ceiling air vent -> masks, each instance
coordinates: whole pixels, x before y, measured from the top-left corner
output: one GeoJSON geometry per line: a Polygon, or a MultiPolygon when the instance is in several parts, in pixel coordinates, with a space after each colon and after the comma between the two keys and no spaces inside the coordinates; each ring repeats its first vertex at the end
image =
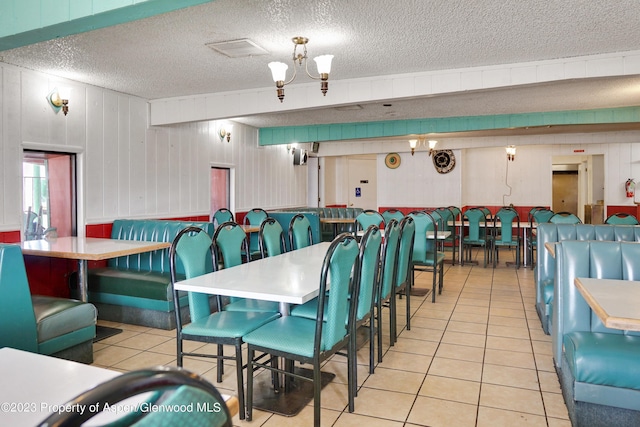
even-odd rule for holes
{"type": "Polygon", "coordinates": [[[228,57],[233,58],[249,57],[268,54],[267,51],[248,39],[241,39],[239,40],[235,40],[211,43],[205,44],[210,48],[228,57]]]}

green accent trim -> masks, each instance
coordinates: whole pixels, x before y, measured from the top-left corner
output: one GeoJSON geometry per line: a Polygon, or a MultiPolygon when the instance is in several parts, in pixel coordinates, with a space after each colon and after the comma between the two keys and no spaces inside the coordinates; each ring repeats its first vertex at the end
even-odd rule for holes
{"type": "Polygon", "coordinates": [[[582,110],[479,116],[433,118],[372,122],[335,124],[263,128],[259,129],[259,145],[263,146],[322,141],[333,141],[401,136],[411,134],[420,134],[448,132],[459,132],[498,129],[517,127],[556,125],[620,123],[640,122],[640,107],[624,107],[618,108],[591,110],[582,110]]]}
{"type": "Polygon", "coordinates": [[[39,2],[20,0],[3,0],[0,11],[0,51],[11,49],[49,40],[133,21],[209,2],[213,0],[144,0],[135,2],[131,0],[118,1],[108,0],[97,0],[82,2],[70,0],[62,0],[53,7],[51,2],[39,2]]]}

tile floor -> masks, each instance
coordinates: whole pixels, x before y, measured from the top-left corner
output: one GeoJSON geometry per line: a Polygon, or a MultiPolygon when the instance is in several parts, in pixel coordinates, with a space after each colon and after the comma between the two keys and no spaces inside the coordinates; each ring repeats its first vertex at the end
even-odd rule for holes
{"type": "MultiPolygon", "coordinates": [[[[412,314],[410,331],[405,329],[405,300],[400,300],[398,320],[401,329],[398,342],[392,347],[388,346],[388,326],[385,330],[384,358],[372,375],[368,374],[368,345],[359,351],[358,379],[359,390],[354,414],[347,411],[346,365],[344,357],[337,356],[326,363],[323,370],[334,372],[337,376],[322,392],[322,426],[354,426],[475,426],[479,427],[528,426],[569,427],[570,423],[553,366],[550,337],[543,333],[535,309],[535,291],[532,269],[507,267],[504,262],[510,254],[501,254],[501,262],[496,269],[473,265],[446,265],[444,290],[433,305],[430,297],[411,297],[412,314]]],[[[121,371],[128,371],[155,365],[175,365],[175,332],[118,324],[124,332],[94,344],[94,365],[121,371]]],[[[234,426],[312,426],[313,406],[307,406],[297,417],[288,418],[256,410],[251,423],[234,418],[234,426]]],[[[198,359],[186,359],[184,367],[200,374],[212,382],[224,393],[235,394],[235,382],[232,365],[227,369],[223,383],[215,384],[215,362],[198,359]]],[[[429,288],[431,273],[419,273],[415,286],[429,288]]],[[[204,351],[215,351],[197,343],[187,343],[189,351],[199,347],[204,351]]],[[[99,322],[111,326],[116,324],[99,322]]]]}

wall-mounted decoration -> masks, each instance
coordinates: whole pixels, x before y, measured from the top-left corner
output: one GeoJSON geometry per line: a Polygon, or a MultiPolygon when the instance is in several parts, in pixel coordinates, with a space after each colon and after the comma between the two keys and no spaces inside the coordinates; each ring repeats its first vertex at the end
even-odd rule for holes
{"type": "Polygon", "coordinates": [[[455,165],[455,156],[451,150],[438,150],[433,152],[433,163],[435,168],[438,173],[445,174],[449,172],[454,169],[455,165]]]}
{"type": "Polygon", "coordinates": [[[388,168],[393,169],[394,169],[398,168],[401,162],[400,156],[396,153],[389,153],[385,158],[385,164],[388,168]]]}

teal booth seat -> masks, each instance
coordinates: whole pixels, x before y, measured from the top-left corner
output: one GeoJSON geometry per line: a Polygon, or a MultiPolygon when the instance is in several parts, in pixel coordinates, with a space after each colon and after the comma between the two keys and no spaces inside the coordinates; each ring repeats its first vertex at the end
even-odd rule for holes
{"type": "Polygon", "coordinates": [[[10,347],[36,353],[45,354],[85,363],[93,363],[92,345],[96,327],[96,308],[91,304],[69,299],[44,296],[31,295],[23,258],[20,246],[0,244],[0,310],[2,317],[0,324],[0,347],[10,347]]]}
{"type": "Polygon", "coordinates": [[[554,293],[554,278],[556,266],[555,258],[545,249],[545,243],[555,244],[560,241],[569,240],[623,241],[640,242],[640,226],[626,225],[607,225],[542,223],[537,226],[536,234],[537,254],[538,258],[534,270],[536,290],[536,309],[544,330],[548,335],[552,328],[553,319],[552,304],[554,293]]]}
{"type": "MultiPolygon", "coordinates": [[[[269,216],[275,219],[282,227],[286,234],[291,220],[297,213],[302,213],[308,219],[311,226],[313,245],[322,241],[320,217],[317,213],[313,212],[291,211],[280,211],[278,212],[269,212],[269,216]]],[[[291,250],[289,239],[285,237],[285,242],[287,251],[291,250]]]]}
{"type": "Polygon", "coordinates": [[[553,304],[554,319],[552,334],[553,354],[561,384],[562,391],[572,425],[594,427],[603,426],[640,426],[640,333],[607,328],[591,309],[574,284],[574,278],[595,278],[640,281],[640,243],[631,242],[566,240],[556,244],[556,283],[553,304]]]}
{"type": "MultiPolygon", "coordinates": [[[[314,214],[319,218],[343,218],[354,219],[364,210],[360,208],[353,208],[343,207],[339,208],[319,207],[301,207],[299,208],[288,208],[279,210],[277,213],[286,213],[291,214],[289,221],[296,213],[301,213],[307,216],[307,214],[314,214]]],[[[334,229],[334,224],[326,224],[318,223],[319,230],[317,234],[314,223],[311,217],[308,218],[312,224],[312,230],[314,237],[314,242],[321,241],[331,242],[335,238],[334,229]]],[[[344,224],[338,224],[337,229],[338,234],[344,232],[353,233],[355,230],[354,223],[349,222],[344,224]]],[[[276,218],[281,224],[286,231],[289,223],[285,223],[276,218]]],[[[274,212],[269,212],[269,216],[274,216],[274,212]]]]}
{"type": "MultiPolygon", "coordinates": [[[[175,328],[174,304],[170,281],[169,248],[120,257],[108,260],[107,267],[88,269],[88,299],[97,306],[100,319],[169,330],[175,328]]],[[[199,227],[212,237],[214,232],[214,224],[210,222],[198,222],[118,219],[114,221],[111,236],[114,239],[171,242],[180,231],[189,226],[199,227]]],[[[180,293],[180,303],[183,308],[183,317],[188,319],[188,305],[186,293],[180,293]]],[[[184,277],[184,269],[180,261],[177,266],[178,277],[184,277]]],[[[78,282],[74,276],[71,280],[72,285],[78,282]]]]}

